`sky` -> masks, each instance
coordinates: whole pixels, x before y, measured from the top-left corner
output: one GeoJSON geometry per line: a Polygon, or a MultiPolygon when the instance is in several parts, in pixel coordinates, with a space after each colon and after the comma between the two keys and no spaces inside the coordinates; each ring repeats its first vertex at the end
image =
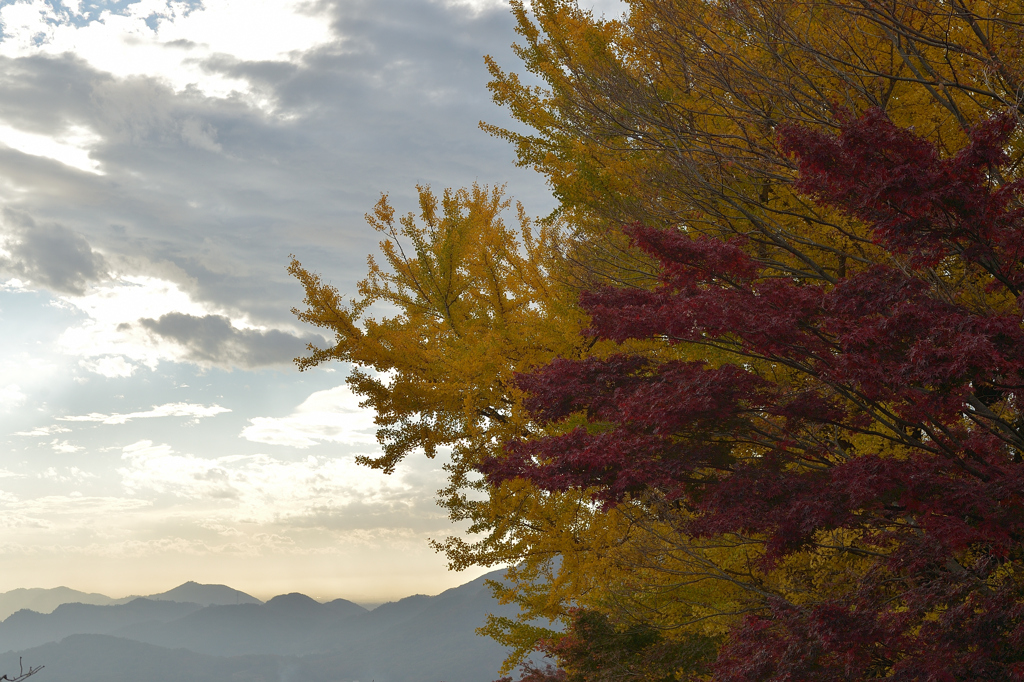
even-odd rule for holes
{"type": "MultiPolygon", "coordinates": [[[[509,46],[516,40],[509,8],[497,0],[0,0],[0,589],[66,586],[116,597],[165,591],[187,580],[230,585],[261,598],[289,592],[375,604],[415,593],[433,594],[475,578],[486,569],[452,574],[427,541],[460,532],[433,500],[443,481],[442,460],[414,459],[389,476],[353,464],[354,455],[377,453],[372,417],[344,385],[349,368],[339,364],[299,373],[291,361],[310,343],[327,343],[316,329],[297,323],[290,311],[302,301],[302,290],[285,272],[290,253],[344,292],[353,292],[379,239],[362,218],[385,192],[399,211],[414,210],[416,184],[445,187],[501,183],[536,216],[555,206],[542,176],[515,166],[512,148],[478,130],[478,121],[515,126],[489,99],[483,55],[491,54],[507,69],[522,71],[509,46]]],[[[617,0],[584,5],[611,16],[622,14],[617,0]]]]}

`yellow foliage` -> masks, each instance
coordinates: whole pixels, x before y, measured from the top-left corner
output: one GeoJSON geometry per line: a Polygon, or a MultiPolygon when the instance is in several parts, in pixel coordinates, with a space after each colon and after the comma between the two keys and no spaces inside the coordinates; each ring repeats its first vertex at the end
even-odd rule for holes
{"type": "Polygon", "coordinates": [[[432,458],[442,446],[452,449],[453,467],[462,477],[482,455],[524,428],[517,389],[511,384],[514,374],[543,364],[558,355],[577,358],[587,342],[580,334],[585,318],[576,306],[576,293],[558,286],[551,273],[560,254],[558,224],[535,226],[519,205],[516,230],[506,226],[501,215],[510,205],[499,187],[446,190],[440,198],[425,187],[419,187],[419,220],[411,213],[399,218],[384,195],[366,221],[385,237],[380,243],[383,264],[370,255],[368,276],[358,284],[358,297],[346,303],[339,292],[293,259],[289,271],[304,285],[306,310],[295,310],[299,319],[333,331],[336,345],[323,349],[310,347],[310,356],[296,360],[302,370],[331,359],[356,365],[348,383],[377,414],[378,437],[384,448],[382,457],[365,460],[368,465],[390,472],[403,457],[420,450],[432,458]],[[372,306],[393,313],[376,319],[365,315],[372,306]]]}
{"type": "MultiPolygon", "coordinates": [[[[304,285],[306,309],[295,311],[299,319],[333,331],[335,344],[297,360],[303,370],[333,359],[355,365],[347,381],[366,406],[375,410],[382,456],[359,458],[364,464],[390,472],[406,456],[450,450],[449,486],[439,494],[454,521],[469,520],[476,540],[451,537],[438,544],[456,570],[472,565],[512,565],[502,596],[524,607],[520,622],[493,621],[485,630],[514,648],[511,664],[552,631],[528,624],[534,618],[558,619],[573,605],[632,609],[649,620],[654,613],[673,628],[689,621],[702,632],[718,633],[743,599],[742,576],[732,574],[730,552],[746,556],[747,547],[707,547],[686,543],[664,523],[652,523],[639,506],[601,511],[582,490],[559,494],[543,493],[518,480],[490,490],[472,472],[481,458],[498,454],[504,442],[538,431],[524,413],[513,377],[558,357],[572,358],[621,350],[609,342],[596,343],[581,334],[588,320],[576,305],[578,290],[565,282],[580,265],[564,260],[566,238],[557,222],[535,226],[519,206],[515,229],[506,225],[501,214],[511,206],[500,188],[475,187],[436,194],[419,187],[419,214],[398,217],[385,195],[366,219],[382,236],[380,261],[370,256],[367,278],[358,284],[358,297],[346,302],[337,290],[293,260],[289,270],[304,285]],[[388,311],[383,317],[369,315],[377,309],[388,311]]],[[[636,344],[631,350],[677,355],[677,349],[662,343],[636,344]]]]}

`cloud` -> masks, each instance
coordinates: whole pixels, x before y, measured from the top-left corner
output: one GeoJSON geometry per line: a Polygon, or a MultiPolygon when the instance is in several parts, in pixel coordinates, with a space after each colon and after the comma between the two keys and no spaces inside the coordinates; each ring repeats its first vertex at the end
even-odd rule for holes
{"type": "Polygon", "coordinates": [[[307,448],[322,442],[338,443],[353,446],[377,446],[373,411],[359,406],[359,400],[346,385],[313,393],[287,417],[258,417],[250,419],[250,425],[243,429],[241,436],[250,441],[301,448],[307,448]]]}
{"type": "Polygon", "coordinates": [[[223,151],[221,145],[216,141],[217,131],[211,124],[203,122],[195,118],[187,118],[182,122],[181,131],[182,138],[186,143],[195,148],[218,153],[223,151]]]}
{"type": "Polygon", "coordinates": [[[86,239],[80,234],[58,224],[38,224],[27,214],[7,209],[3,210],[3,221],[7,230],[3,246],[8,255],[0,260],[1,267],[33,283],[61,293],[82,294],[88,284],[107,277],[107,266],[104,257],[93,250],[86,239]]]}
{"type": "Polygon", "coordinates": [[[90,153],[100,140],[96,133],[82,126],[71,126],[65,131],[54,136],[32,133],[7,125],[0,124],[0,143],[26,154],[52,159],[70,167],[87,172],[102,175],[99,162],[91,157],[90,153]]]}
{"type": "Polygon", "coordinates": [[[79,365],[91,372],[110,378],[123,378],[131,376],[137,367],[126,361],[123,356],[116,356],[112,357],[104,357],[97,360],[81,360],[79,365]]]}
{"type": "Polygon", "coordinates": [[[233,366],[252,368],[274,365],[290,364],[295,357],[303,354],[310,343],[322,345],[325,340],[318,335],[308,335],[303,338],[278,330],[241,329],[233,325],[228,316],[218,315],[199,316],[176,312],[163,315],[158,319],[144,318],[139,320],[140,325],[164,339],[172,340],[185,349],[184,357],[191,362],[229,367],[233,366]]]}
{"type": "Polygon", "coordinates": [[[60,433],[67,433],[71,431],[70,429],[57,425],[53,425],[45,427],[38,427],[28,431],[15,432],[13,435],[36,437],[48,436],[60,433]]]}
{"type": "Polygon", "coordinates": [[[5,511],[0,516],[0,527],[9,528],[26,528],[47,529],[70,522],[74,526],[88,526],[96,523],[96,519],[108,519],[152,506],[152,501],[124,497],[71,495],[51,495],[26,499],[9,496],[0,500],[0,507],[5,511]]]}
{"type": "Polygon", "coordinates": [[[220,312],[211,311],[209,305],[197,301],[179,284],[162,278],[115,276],[109,281],[93,287],[83,296],[62,296],[63,304],[84,314],[85,319],[65,330],[58,341],[58,347],[66,353],[80,358],[79,365],[89,371],[110,378],[132,376],[140,364],[154,370],[162,362],[192,363],[207,367],[255,369],[261,367],[290,365],[295,357],[304,353],[309,343],[325,344],[323,337],[315,334],[300,336],[288,330],[255,327],[244,318],[233,318],[220,312]]]}
{"type": "Polygon", "coordinates": [[[64,331],[58,340],[58,348],[68,354],[82,358],[84,367],[107,376],[131,372],[130,361],[155,369],[161,361],[183,361],[184,353],[176,344],[161,343],[136,323],[139,318],[158,316],[174,311],[203,314],[207,312],[204,306],[196,302],[177,283],[157,277],[141,277],[118,276],[109,281],[94,287],[86,295],[62,297],[63,304],[84,314],[85,319],[64,331]]]}
{"type": "Polygon", "coordinates": [[[168,417],[190,417],[197,421],[201,419],[223,413],[231,412],[231,410],[217,405],[208,406],[185,403],[170,403],[154,407],[150,410],[125,414],[107,414],[93,413],[86,415],[58,417],[60,421],[77,422],[94,422],[112,425],[124,424],[132,420],[137,419],[168,417]]]}
{"type": "Polygon", "coordinates": [[[85,471],[77,467],[65,467],[59,470],[54,467],[49,467],[41,473],[38,477],[62,483],[79,483],[86,480],[99,478],[96,474],[85,471]]]}
{"type": "Polygon", "coordinates": [[[513,166],[514,150],[477,129],[479,119],[515,126],[490,100],[482,56],[489,52],[505,65],[516,63],[507,46],[515,39],[508,10],[488,3],[477,11],[425,0],[346,0],[336,3],[210,1],[187,13],[161,1],[144,3],[156,14],[142,14],[142,3],[123,3],[100,20],[88,8],[81,19],[63,18],[37,0],[0,42],[0,125],[53,140],[73,140],[105,174],[100,176],[0,148],[0,201],[24,211],[41,223],[60,223],[81,236],[120,275],[157,277],[175,283],[207,310],[174,310],[191,315],[218,314],[287,332],[294,323],[289,312],[302,295],[284,269],[290,252],[334,281],[344,293],[353,292],[377,239],[362,217],[386,190],[399,206],[415,207],[415,184],[428,183],[437,187],[507,181],[530,210],[545,213],[553,205],[542,178],[513,166]]]}
{"type": "Polygon", "coordinates": [[[70,444],[68,440],[61,441],[54,439],[50,444],[52,449],[56,452],[63,454],[72,454],[83,450],[83,447],[70,444]]]}
{"type": "Polygon", "coordinates": [[[19,385],[15,384],[9,384],[5,386],[0,386],[0,409],[8,411],[23,404],[27,397],[22,391],[19,385]]]}
{"type": "MultiPolygon", "coordinates": [[[[75,428],[68,445],[87,447],[76,456],[51,453],[69,434],[35,432],[48,416],[35,410],[9,429],[34,434],[50,462],[29,461],[27,478],[4,481],[21,496],[52,495],[57,479],[37,479],[36,472],[67,458],[100,476],[81,483],[84,496],[49,497],[27,502],[0,497],[1,516],[26,524],[3,538],[40,553],[25,563],[7,562],[33,580],[42,569],[58,583],[69,554],[116,556],[124,574],[153,576],[175,564],[188,577],[198,574],[178,563],[183,546],[222,559],[221,550],[280,560],[275,576],[306,574],[310,561],[295,570],[287,557],[358,549],[349,565],[364,565],[367,545],[399,547],[371,571],[379,582],[392,566],[432,565],[443,575],[443,559],[402,556],[414,545],[427,554],[425,536],[449,533],[447,518],[431,502],[445,478],[432,461],[409,462],[418,473],[386,478],[344,460],[290,461],[309,452],[375,451],[373,417],[344,392],[322,391],[297,407],[285,397],[326,387],[335,375],[204,371],[209,367],[249,368],[288,361],[307,334],[288,311],[303,300],[301,287],[284,270],[291,252],[346,295],[353,293],[379,238],[362,218],[386,190],[400,212],[416,209],[415,184],[446,186],[505,181],[532,213],[547,213],[554,205],[543,178],[513,165],[515,149],[477,129],[479,119],[523,130],[489,99],[483,53],[516,70],[519,63],[507,47],[516,37],[509,12],[486,1],[473,11],[432,0],[253,1],[232,0],[84,2],[65,18],[50,0],[0,2],[5,34],[0,39],[0,123],[12,147],[0,145],[0,204],[42,226],[59,226],[79,265],[32,271],[64,286],[63,308],[51,308],[42,292],[2,293],[5,318],[27,321],[17,334],[27,357],[11,356],[5,381],[46,411],[101,421],[55,423],[75,428]],[[190,415],[144,421],[134,410],[175,402],[230,405],[236,414],[178,433],[190,415]],[[109,471],[106,454],[126,432],[144,428],[153,449],[140,448],[109,471]],[[88,372],[111,378],[133,406],[124,408],[112,394],[72,383],[88,372]],[[122,562],[133,546],[154,557],[146,566],[122,562]],[[134,421],[119,429],[81,427],[124,418],[134,421]],[[52,368],[32,366],[53,348],[52,368]],[[245,458],[224,458],[232,441],[245,458]],[[171,396],[171,382],[193,385],[171,396]],[[255,390],[239,399],[246,383],[255,390]],[[233,438],[245,425],[245,441],[233,438]]],[[[50,286],[11,271],[31,289],[50,286]]],[[[336,558],[324,572],[337,581],[336,558]]],[[[11,246],[24,234],[11,229],[11,246]]]]}
{"type": "Polygon", "coordinates": [[[324,22],[304,4],[290,0],[205,0],[201,3],[166,0],[121,3],[121,8],[90,9],[81,13],[63,11],[42,0],[6,4],[0,11],[4,32],[0,53],[11,57],[38,54],[60,55],[72,51],[96,67],[122,77],[143,74],[161,76],[179,90],[191,87],[225,96],[244,88],[244,84],[204,72],[196,63],[197,57],[221,53],[238,55],[248,59],[291,59],[296,52],[300,53],[333,38],[324,22]]]}
{"type": "MultiPolygon", "coordinates": [[[[350,458],[329,458],[307,457],[296,462],[262,455],[205,458],[176,453],[170,446],[143,440],[123,448],[122,460],[125,465],[118,469],[124,488],[134,495],[157,494],[216,503],[217,512],[206,512],[211,523],[286,523],[305,527],[322,524],[326,518],[352,511],[375,509],[378,516],[413,512],[435,518],[439,513],[418,478],[409,467],[403,467],[391,476],[355,464],[350,458]]],[[[344,519],[334,519],[334,525],[344,525],[344,519]]],[[[399,521],[393,515],[389,522],[399,521]]],[[[379,517],[376,525],[384,525],[379,517]]]]}

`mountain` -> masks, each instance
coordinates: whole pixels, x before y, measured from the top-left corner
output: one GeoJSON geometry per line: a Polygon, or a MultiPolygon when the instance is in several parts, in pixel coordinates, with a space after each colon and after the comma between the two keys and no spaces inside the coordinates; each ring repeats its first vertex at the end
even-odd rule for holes
{"type": "MultiPolygon", "coordinates": [[[[42,614],[49,614],[62,604],[78,603],[92,605],[115,605],[127,603],[139,597],[133,596],[117,599],[96,593],[87,593],[64,587],[50,588],[19,588],[0,594],[0,622],[16,612],[25,609],[42,614]]],[[[260,600],[248,594],[224,585],[203,584],[190,581],[165,592],[144,597],[153,601],[171,601],[197,604],[202,606],[240,604],[260,604],[260,600]]]]}
{"type": "Polygon", "coordinates": [[[92,605],[77,603],[61,604],[50,614],[42,614],[27,610],[17,611],[0,624],[0,652],[35,647],[47,642],[53,642],[74,634],[113,634],[180,619],[195,611],[204,608],[196,604],[154,601],[138,598],[126,604],[112,605],[92,605]]]}
{"type": "Polygon", "coordinates": [[[262,604],[260,600],[247,594],[224,585],[214,584],[202,584],[190,581],[163,593],[147,596],[146,599],[157,601],[169,601],[193,603],[203,606],[249,604],[262,604]]]}
{"type": "Polygon", "coordinates": [[[75,602],[84,604],[105,605],[113,604],[119,601],[101,594],[82,592],[65,587],[58,587],[53,589],[31,588],[27,589],[21,588],[0,594],[0,620],[4,620],[13,613],[23,609],[27,609],[40,613],[49,613],[62,604],[75,602]]]}
{"type": "Polygon", "coordinates": [[[354,617],[367,613],[365,609],[349,602],[345,605],[335,604],[321,604],[303,595],[287,595],[274,598],[265,604],[247,604],[207,607],[172,622],[150,624],[119,636],[170,648],[184,648],[200,653],[229,656],[264,653],[282,655],[307,654],[331,650],[333,641],[328,633],[346,631],[357,628],[354,617]]]}
{"type": "Polygon", "coordinates": [[[47,666],[33,682],[140,682],[227,680],[234,682],[369,682],[487,682],[494,679],[507,651],[492,640],[475,635],[475,629],[484,624],[487,613],[514,618],[517,608],[497,603],[483,583],[487,579],[501,579],[498,571],[436,596],[416,595],[369,610],[343,599],[323,604],[299,593],[281,595],[266,602],[206,606],[140,599],[122,606],[93,607],[66,604],[48,615],[19,612],[0,624],[0,650],[19,649],[0,656],[0,674],[16,670],[19,655],[26,664],[47,666]],[[105,609],[109,612],[91,612],[87,609],[105,609]]]}
{"type": "Polygon", "coordinates": [[[58,643],[51,643],[21,652],[0,655],[0,674],[16,673],[19,668],[19,655],[26,665],[43,665],[44,669],[32,678],[33,682],[335,682],[336,677],[318,677],[298,659],[272,656],[258,656],[227,658],[200,654],[182,649],[172,650],[120,638],[100,635],[73,635],[58,643]]]}
{"type": "Polygon", "coordinates": [[[491,639],[476,635],[475,630],[485,624],[487,614],[512,618],[519,614],[517,607],[498,603],[484,584],[486,580],[500,580],[503,572],[497,571],[433,597],[415,596],[381,606],[356,620],[359,629],[336,641],[332,653],[303,657],[311,682],[319,677],[328,677],[331,670],[343,672],[342,680],[374,680],[378,682],[487,682],[498,678],[498,670],[509,651],[491,639]]]}

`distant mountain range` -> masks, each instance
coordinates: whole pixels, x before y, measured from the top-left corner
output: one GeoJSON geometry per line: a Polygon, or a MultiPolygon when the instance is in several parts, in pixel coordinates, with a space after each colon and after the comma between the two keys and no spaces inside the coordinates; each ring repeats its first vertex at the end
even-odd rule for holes
{"type": "Polygon", "coordinates": [[[62,604],[75,602],[84,604],[105,605],[115,604],[120,601],[101,594],[81,592],[64,587],[49,589],[36,588],[28,589],[17,589],[4,593],[0,593],[0,619],[5,619],[12,614],[23,609],[27,609],[41,613],[49,613],[62,604]]]}
{"type": "MultiPolygon", "coordinates": [[[[112,605],[125,604],[139,597],[131,596],[119,599],[114,599],[98,593],[85,593],[65,587],[58,587],[53,589],[33,588],[29,589],[21,588],[0,594],[0,620],[4,620],[17,611],[26,609],[43,614],[52,613],[59,605],[74,603],[94,605],[112,605]]],[[[189,581],[167,592],[146,596],[148,600],[187,602],[203,606],[253,603],[258,604],[262,602],[254,597],[224,585],[207,585],[189,581]]]]}
{"type": "Polygon", "coordinates": [[[188,583],[158,595],[120,600],[58,588],[54,590],[16,590],[0,595],[0,607],[33,601],[48,613],[23,608],[9,615],[0,625],[0,668],[0,674],[17,671],[20,656],[26,665],[45,665],[32,682],[223,682],[459,682],[491,682],[507,652],[503,647],[473,632],[484,623],[487,613],[514,618],[517,608],[497,603],[483,581],[502,578],[501,572],[495,572],[436,596],[413,596],[368,610],[343,598],[323,604],[299,593],[277,596],[265,603],[227,586],[188,583]],[[90,600],[52,605],[54,601],[82,596],[90,600]]]}

